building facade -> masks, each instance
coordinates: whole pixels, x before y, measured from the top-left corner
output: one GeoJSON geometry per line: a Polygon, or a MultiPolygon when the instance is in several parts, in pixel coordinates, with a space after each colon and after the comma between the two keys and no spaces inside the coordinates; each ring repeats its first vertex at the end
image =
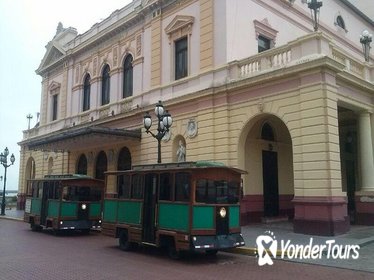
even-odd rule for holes
{"type": "MultiPolygon", "coordinates": [[[[65,28],[59,23],[56,34],[46,47],[46,53],[36,73],[43,77],[40,120],[37,126],[24,132],[21,148],[19,195],[19,206],[23,203],[27,179],[54,173],[83,173],[102,179],[106,170],[129,169],[134,164],[157,162],[157,141],[146,132],[143,126],[143,117],[160,99],[173,117],[171,131],[162,139],[162,162],[177,162],[177,152],[180,142],[186,149],[186,161],[207,160],[217,161],[248,171],[243,177],[243,196],[241,210],[242,224],[259,222],[265,218],[286,217],[293,219],[294,231],[312,234],[333,235],[349,231],[350,222],[374,225],[374,163],[373,154],[374,120],[373,114],[374,68],[372,56],[365,62],[359,37],[364,30],[374,33],[374,22],[346,0],[326,0],[320,10],[319,30],[314,32],[307,1],[269,0],[163,0],[155,1],[135,0],[124,8],[115,11],[106,19],[94,25],[87,32],[78,35],[74,28],[65,28]]],[[[116,182],[109,182],[108,196],[116,196],[116,182]]]]}

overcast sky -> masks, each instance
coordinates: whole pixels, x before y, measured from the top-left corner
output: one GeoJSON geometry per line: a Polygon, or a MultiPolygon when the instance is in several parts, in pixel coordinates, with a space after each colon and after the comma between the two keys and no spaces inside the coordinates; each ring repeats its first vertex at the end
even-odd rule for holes
{"type": "MultiPolygon", "coordinates": [[[[16,160],[14,166],[9,167],[7,173],[7,190],[18,190],[18,183],[20,148],[17,143],[21,141],[23,136],[22,131],[27,129],[29,123],[26,117],[29,113],[34,116],[30,123],[32,128],[36,123],[36,113],[40,111],[41,77],[35,73],[46,51],[45,47],[55,34],[58,22],[62,22],[64,27],[75,27],[79,34],[84,33],[94,24],[109,16],[114,11],[123,7],[132,0],[107,0],[103,1],[91,0],[66,0],[62,1],[40,0],[0,0],[0,149],[1,153],[8,146],[10,153],[14,153],[16,160]]],[[[0,176],[4,176],[4,168],[0,165],[0,176]]],[[[2,191],[4,181],[0,181],[0,186],[2,191]]]]}

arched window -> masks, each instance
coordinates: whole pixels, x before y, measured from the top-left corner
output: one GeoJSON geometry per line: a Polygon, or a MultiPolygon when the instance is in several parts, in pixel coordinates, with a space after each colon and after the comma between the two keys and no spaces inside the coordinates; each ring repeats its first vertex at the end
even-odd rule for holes
{"type": "Polygon", "coordinates": [[[31,157],[30,157],[27,162],[26,169],[26,180],[29,179],[35,179],[35,160],[31,157]]]}
{"type": "Polygon", "coordinates": [[[107,170],[107,157],[104,151],[102,151],[98,154],[96,162],[96,171],[95,178],[98,179],[104,180],[105,178],[104,172],[108,171],[107,170]]]}
{"type": "Polygon", "coordinates": [[[133,58],[131,55],[127,55],[127,56],[124,62],[123,84],[123,98],[125,98],[131,96],[132,96],[133,92],[133,65],[132,67],[133,58]]]}
{"type": "Polygon", "coordinates": [[[109,103],[110,101],[110,69],[109,65],[106,65],[103,70],[102,75],[102,84],[101,101],[101,105],[105,105],[109,103]]]}
{"type": "MultiPolygon", "coordinates": [[[[131,154],[128,148],[124,146],[121,150],[118,157],[117,170],[130,170],[132,165],[131,160],[131,154]]],[[[130,192],[130,187],[129,176],[123,175],[125,176],[118,176],[117,183],[117,189],[118,197],[121,198],[129,198],[130,192]]]]}
{"type": "Polygon", "coordinates": [[[273,141],[275,140],[274,133],[273,129],[269,123],[264,123],[263,127],[262,125],[261,135],[261,139],[269,141],[273,141]]]}
{"type": "Polygon", "coordinates": [[[118,159],[117,170],[130,170],[131,168],[131,154],[128,148],[127,147],[123,147],[125,148],[122,148],[119,154],[118,159]]]}
{"type": "Polygon", "coordinates": [[[90,80],[90,76],[91,75],[87,74],[84,81],[83,98],[83,111],[86,111],[90,109],[90,86],[91,88],[90,80]]]}
{"type": "Polygon", "coordinates": [[[77,166],[77,170],[75,171],[79,174],[82,174],[87,175],[87,159],[85,155],[83,153],[79,158],[77,166]]]}

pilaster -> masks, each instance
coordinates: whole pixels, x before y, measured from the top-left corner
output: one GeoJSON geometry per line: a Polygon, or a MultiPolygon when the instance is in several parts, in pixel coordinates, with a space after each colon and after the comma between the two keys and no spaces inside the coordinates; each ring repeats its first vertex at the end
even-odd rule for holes
{"type": "Polygon", "coordinates": [[[161,16],[159,15],[154,18],[151,23],[151,87],[155,87],[161,85],[161,61],[162,63],[161,56],[161,24],[162,24],[161,20],[161,16]]]}
{"type": "Polygon", "coordinates": [[[337,91],[334,73],[322,71],[309,74],[301,79],[303,86],[300,91],[300,139],[294,139],[294,162],[295,196],[293,200],[295,209],[294,226],[294,231],[298,233],[304,233],[329,236],[344,233],[349,230],[349,221],[347,213],[347,202],[346,195],[342,192],[338,121],[337,108],[337,91]]]}
{"type": "Polygon", "coordinates": [[[200,70],[203,71],[207,70],[213,67],[214,48],[214,34],[213,30],[214,16],[214,0],[200,0],[200,70]]]}

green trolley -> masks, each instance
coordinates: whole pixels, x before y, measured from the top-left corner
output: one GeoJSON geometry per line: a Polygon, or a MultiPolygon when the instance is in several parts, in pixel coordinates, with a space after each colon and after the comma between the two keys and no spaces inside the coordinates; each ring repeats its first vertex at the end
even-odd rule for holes
{"type": "Polygon", "coordinates": [[[65,174],[63,175],[47,175],[41,179],[33,179],[28,181],[27,188],[27,194],[25,208],[24,221],[30,224],[32,230],[36,231],[45,228],[50,228],[56,231],[63,230],[80,230],[88,232],[92,229],[101,229],[102,211],[102,203],[104,191],[104,181],[95,179],[85,175],[73,174],[65,174]]]}
{"type": "Polygon", "coordinates": [[[240,219],[240,200],[241,176],[244,172],[239,169],[228,167],[217,162],[191,162],[134,166],[132,170],[108,172],[106,174],[106,187],[112,186],[111,190],[116,189],[116,193],[107,193],[104,199],[102,233],[119,238],[119,247],[124,250],[129,250],[140,244],[167,248],[171,258],[179,258],[182,252],[187,251],[205,252],[209,254],[216,254],[219,250],[243,246],[244,242],[241,234],[240,219]]]}

